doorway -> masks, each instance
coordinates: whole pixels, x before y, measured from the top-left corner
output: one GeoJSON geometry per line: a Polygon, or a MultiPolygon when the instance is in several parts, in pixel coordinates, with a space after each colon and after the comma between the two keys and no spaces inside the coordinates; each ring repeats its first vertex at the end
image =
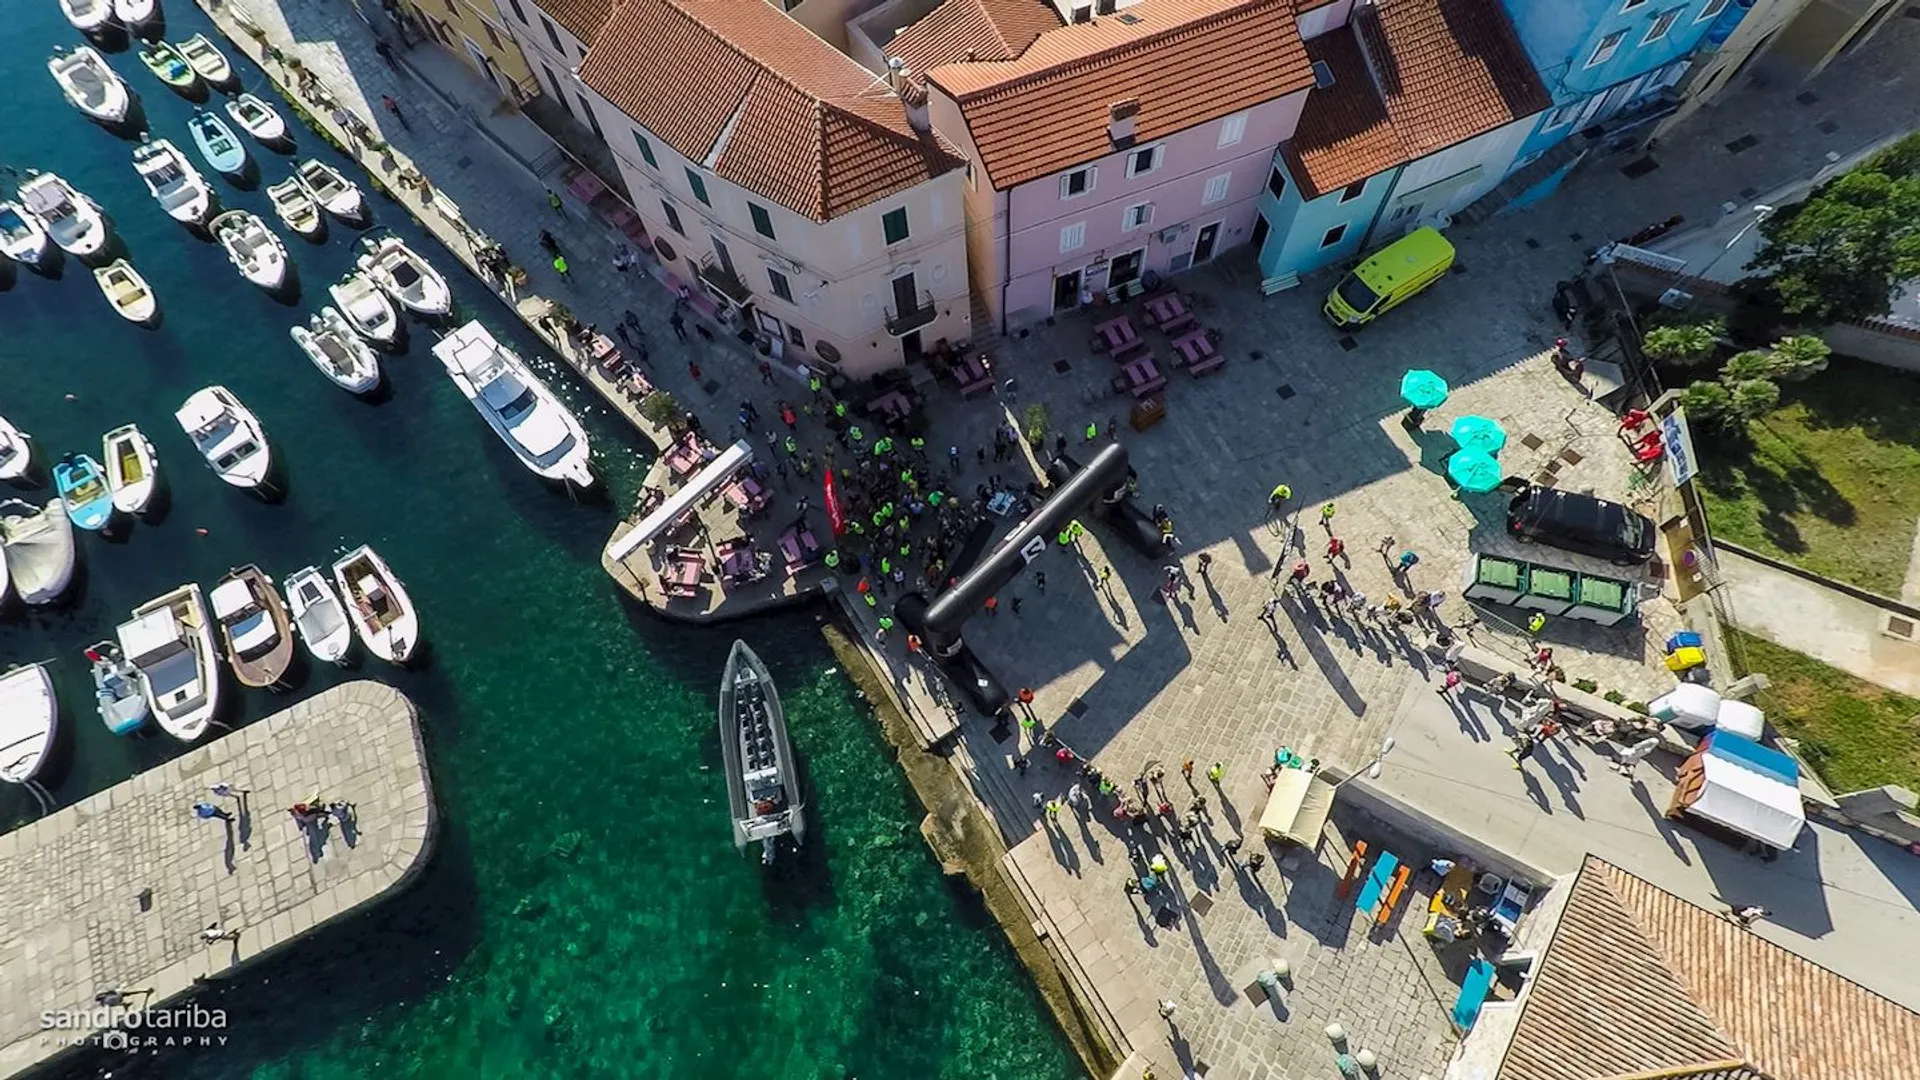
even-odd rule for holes
{"type": "Polygon", "coordinates": [[[1256,214],[1256,220],[1251,234],[1250,243],[1257,256],[1263,253],[1264,244],[1269,235],[1270,227],[1265,214],[1256,214]]]}
{"type": "Polygon", "coordinates": [[[915,330],[901,337],[902,353],[904,361],[909,364],[921,361],[924,357],[924,352],[921,331],[915,330]]]}
{"type": "Polygon", "coordinates": [[[1115,258],[1112,262],[1108,277],[1107,288],[1112,291],[1137,279],[1140,275],[1146,249],[1144,247],[1115,258]]]}
{"type": "Polygon", "coordinates": [[[910,271],[892,279],[891,284],[896,318],[903,319],[919,310],[915,274],[910,271]]]}
{"type": "Polygon", "coordinates": [[[1075,309],[1078,305],[1081,282],[1081,271],[1077,270],[1054,277],[1053,309],[1056,313],[1075,309]]]}
{"type": "Polygon", "coordinates": [[[1192,265],[1198,265],[1208,261],[1214,256],[1222,223],[1216,222],[1203,226],[1198,233],[1192,257],[1192,265]]]}

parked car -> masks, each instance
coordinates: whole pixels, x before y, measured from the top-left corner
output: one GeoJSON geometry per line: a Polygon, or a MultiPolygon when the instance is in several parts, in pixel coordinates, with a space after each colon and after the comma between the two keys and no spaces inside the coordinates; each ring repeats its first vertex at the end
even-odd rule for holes
{"type": "Polygon", "coordinates": [[[1323,304],[1323,314],[1336,328],[1349,329],[1361,327],[1442,279],[1453,264],[1456,251],[1440,232],[1430,227],[1421,227],[1371,255],[1335,286],[1323,304]]]}
{"type": "Polygon", "coordinates": [[[1654,555],[1655,531],[1652,521],[1624,505],[1584,494],[1530,485],[1514,496],[1509,505],[1507,520],[1508,533],[1522,543],[1540,543],[1604,559],[1621,566],[1643,564],[1654,555]]]}

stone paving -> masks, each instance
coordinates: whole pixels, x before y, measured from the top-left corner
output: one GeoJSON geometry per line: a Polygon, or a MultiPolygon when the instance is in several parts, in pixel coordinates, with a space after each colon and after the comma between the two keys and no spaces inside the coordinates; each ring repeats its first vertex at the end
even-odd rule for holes
{"type": "Polygon", "coordinates": [[[44,1010],[94,1010],[99,993],[119,990],[131,1009],[161,1009],[200,980],[252,962],[318,927],[404,887],[427,862],[437,823],[416,713],[410,700],[383,684],[362,681],[339,685],[0,838],[0,1076],[12,1076],[62,1053],[101,1028],[48,1032],[40,1022],[44,1010]],[[322,830],[303,829],[286,808],[315,798],[352,804],[346,823],[330,817],[322,830]],[[199,819],[193,809],[199,802],[214,802],[229,818],[199,819]],[[238,936],[209,944],[201,936],[211,923],[238,936]],[[209,788],[224,782],[245,796],[219,798],[209,788]]]}

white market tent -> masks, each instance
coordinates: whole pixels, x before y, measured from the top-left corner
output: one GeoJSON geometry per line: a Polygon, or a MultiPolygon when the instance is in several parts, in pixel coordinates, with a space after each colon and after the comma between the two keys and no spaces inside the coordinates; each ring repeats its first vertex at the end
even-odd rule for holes
{"type": "Polygon", "coordinates": [[[1684,811],[1781,850],[1792,847],[1805,825],[1804,807],[1798,789],[1798,767],[1792,758],[1725,729],[1712,735],[1683,767],[1670,812],[1684,811]]]}

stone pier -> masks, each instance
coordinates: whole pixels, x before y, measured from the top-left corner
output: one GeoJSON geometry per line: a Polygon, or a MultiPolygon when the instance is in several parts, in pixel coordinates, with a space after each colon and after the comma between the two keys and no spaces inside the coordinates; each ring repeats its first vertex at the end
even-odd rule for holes
{"type": "Polygon", "coordinates": [[[123,1027],[111,1036],[86,1017],[75,1026],[50,1031],[45,1014],[103,1013],[96,995],[119,991],[127,1008],[186,1016],[167,1007],[203,977],[230,972],[403,888],[428,861],[437,821],[415,707],[401,693],[381,684],[361,681],[332,688],[0,838],[0,1077],[15,1076],[80,1045],[154,1037],[218,1036],[220,1031],[123,1027]],[[352,811],[309,830],[294,822],[288,807],[315,798],[350,803],[352,811]],[[215,923],[238,936],[209,943],[202,932],[215,923]],[[212,802],[229,817],[200,819],[193,807],[212,802]],[[220,798],[209,789],[223,782],[246,794],[220,798]]]}

